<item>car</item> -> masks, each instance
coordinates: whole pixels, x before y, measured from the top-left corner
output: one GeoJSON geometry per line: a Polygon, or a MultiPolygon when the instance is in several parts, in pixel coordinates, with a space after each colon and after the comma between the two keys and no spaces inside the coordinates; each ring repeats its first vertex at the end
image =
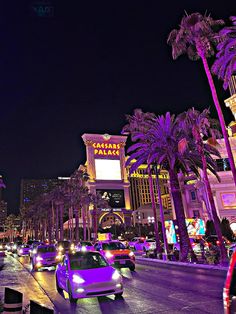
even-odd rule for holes
{"type": "Polygon", "coordinates": [[[226,279],[223,290],[223,297],[224,313],[227,314],[236,313],[236,252],[235,250],[232,254],[230,261],[229,267],[227,272],[226,279]]]}
{"type": "Polygon", "coordinates": [[[124,268],[128,268],[132,271],[136,270],[135,269],[135,256],[133,252],[129,249],[126,248],[121,242],[116,240],[111,240],[113,241],[101,241],[97,242],[94,246],[95,250],[99,251],[108,261],[109,263],[115,267],[124,268]]]}
{"type": "Polygon", "coordinates": [[[37,241],[33,242],[30,246],[29,254],[31,259],[36,252],[36,250],[37,246],[42,245],[44,245],[44,243],[39,241],[37,241]]]}
{"type": "Polygon", "coordinates": [[[77,250],[80,251],[95,251],[93,244],[89,241],[80,241],[80,242],[76,247],[77,250]]]}
{"type": "Polygon", "coordinates": [[[111,295],[121,297],[123,293],[123,286],[122,277],[119,272],[109,265],[105,258],[98,252],[94,252],[88,251],[84,252],[80,251],[80,252],[65,254],[61,262],[57,266],[55,274],[57,292],[61,293],[64,289],[68,293],[70,302],[74,303],[80,298],[88,298],[111,295]]]}
{"type": "Polygon", "coordinates": [[[6,245],[7,252],[12,252],[13,248],[14,242],[8,242],[6,245]]]}
{"type": "Polygon", "coordinates": [[[69,253],[72,248],[73,251],[75,247],[74,244],[67,240],[62,240],[64,241],[58,241],[58,243],[56,245],[57,251],[62,254],[69,253]]]}
{"type": "Polygon", "coordinates": [[[37,271],[42,268],[54,266],[56,266],[60,259],[57,253],[56,247],[53,245],[39,245],[38,247],[37,245],[36,251],[32,258],[31,257],[32,270],[37,271]]]}
{"type": "Polygon", "coordinates": [[[236,243],[232,243],[229,247],[228,245],[227,252],[228,256],[230,259],[233,253],[236,249],[236,243]]]}
{"type": "Polygon", "coordinates": [[[7,249],[6,244],[7,246],[7,244],[3,242],[0,242],[0,256],[5,256],[5,253],[7,249]]]}
{"type": "Polygon", "coordinates": [[[134,237],[129,243],[129,248],[134,250],[135,251],[143,251],[143,250],[145,239],[144,237],[134,237]]]}
{"type": "Polygon", "coordinates": [[[15,242],[14,243],[12,249],[12,253],[16,253],[19,246],[21,246],[23,244],[22,241],[17,241],[15,242]]]}
{"type": "Polygon", "coordinates": [[[29,255],[30,247],[30,246],[26,244],[22,244],[21,246],[18,246],[17,250],[17,254],[18,256],[22,256],[29,255]]]}

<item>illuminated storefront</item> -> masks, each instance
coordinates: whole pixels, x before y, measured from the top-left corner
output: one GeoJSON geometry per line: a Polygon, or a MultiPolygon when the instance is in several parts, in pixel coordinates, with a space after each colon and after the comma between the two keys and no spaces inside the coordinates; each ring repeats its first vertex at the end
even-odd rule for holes
{"type": "Polygon", "coordinates": [[[121,224],[131,225],[131,213],[129,189],[129,182],[127,176],[125,165],[125,148],[127,137],[125,136],[111,135],[106,134],[102,135],[98,134],[84,134],[82,137],[86,147],[87,162],[86,167],[89,177],[88,186],[91,193],[96,194],[100,194],[108,203],[110,208],[100,208],[98,211],[98,223],[107,228],[113,224],[121,224]]]}

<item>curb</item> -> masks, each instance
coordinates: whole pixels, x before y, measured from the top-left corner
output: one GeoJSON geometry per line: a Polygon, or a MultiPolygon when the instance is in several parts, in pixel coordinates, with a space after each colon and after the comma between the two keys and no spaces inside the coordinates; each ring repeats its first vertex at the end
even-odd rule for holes
{"type": "Polygon", "coordinates": [[[33,275],[31,272],[31,271],[28,270],[21,261],[13,256],[10,256],[13,258],[19,262],[17,263],[20,263],[24,270],[31,275],[32,278],[36,281],[38,285],[40,290],[45,294],[43,295],[46,295],[50,302],[52,306],[52,308],[54,311],[57,310],[57,309],[53,301],[50,297],[47,292],[41,285],[33,275]]]}
{"type": "Polygon", "coordinates": [[[182,267],[186,267],[194,269],[201,269],[210,270],[219,271],[223,273],[226,273],[228,269],[228,267],[222,266],[218,266],[208,265],[189,263],[181,262],[165,261],[157,259],[149,258],[145,258],[137,256],[136,257],[136,262],[139,264],[154,266],[158,265],[157,264],[165,266],[182,267]]]}

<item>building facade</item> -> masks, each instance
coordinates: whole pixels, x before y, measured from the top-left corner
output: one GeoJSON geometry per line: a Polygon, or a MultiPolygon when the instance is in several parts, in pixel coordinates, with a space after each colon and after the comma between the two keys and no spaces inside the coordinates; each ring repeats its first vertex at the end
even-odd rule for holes
{"type": "Polygon", "coordinates": [[[131,209],[129,189],[129,182],[125,165],[125,148],[127,137],[125,136],[93,134],[84,134],[82,138],[86,147],[86,155],[87,159],[86,166],[86,170],[89,175],[88,186],[91,193],[96,194],[100,194],[104,199],[108,201],[109,208],[99,208],[98,223],[103,227],[109,226],[113,224],[122,224],[131,225],[131,209]]]}
{"type": "Polygon", "coordinates": [[[20,203],[20,207],[27,207],[39,197],[51,191],[55,188],[63,183],[63,178],[56,178],[54,179],[22,179],[21,182],[20,203]]]}

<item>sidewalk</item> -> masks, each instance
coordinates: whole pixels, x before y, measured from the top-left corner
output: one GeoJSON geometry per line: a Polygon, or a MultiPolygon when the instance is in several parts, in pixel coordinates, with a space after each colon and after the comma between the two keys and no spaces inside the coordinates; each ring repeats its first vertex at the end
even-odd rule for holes
{"type": "Polygon", "coordinates": [[[165,266],[166,265],[171,266],[184,267],[188,267],[194,269],[205,269],[212,270],[221,271],[226,274],[228,267],[216,265],[211,265],[192,263],[187,263],[175,261],[166,261],[158,259],[141,257],[142,256],[136,256],[136,262],[140,264],[147,265],[157,265],[157,264],[165,266]]]}
{"type": "Polygon", "coordinates": [[[41,289],[37,282],[25,268],[15,259],[11,256],[7,255],[3,258],[2,256],[0,259],[0,270],[3,264],[3,268],[0,272],[0,301],[4,304],[4,287],[8,287],[23,293],[23,308],[29,304],[30,300],[35,301],[48,308],[53,309],[53,305],[45,293],[41,289]]]}

